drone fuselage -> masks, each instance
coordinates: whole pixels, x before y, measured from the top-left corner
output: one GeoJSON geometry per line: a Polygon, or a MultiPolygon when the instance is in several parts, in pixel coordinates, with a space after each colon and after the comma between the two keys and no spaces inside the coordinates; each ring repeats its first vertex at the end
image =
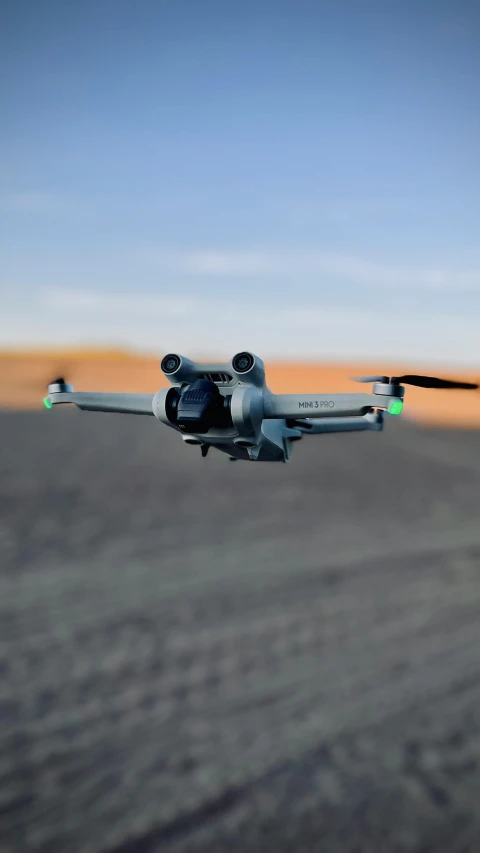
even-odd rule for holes
{"type": "Polygon", "coordinates": [[[212,446],[234,459],[257,461],[289,462],[293,443],[309,433],[348,431],[364,429],[381,430],[383,426],[383,417],[373,412],[371,398],[367,396],[364,406],[359,406],[358,395],[334,395],[324,399],[314,395],[275,395],[266,386],[264,363],[258,357],[248,353],[241,353],[229,363],[196,364],[179,356],[166,356],[162,362],[162,369],[172,387],[160,390],[154,397],[152,406],[154,415],[163,423],[180,432],[185,443],[202,446],[205,450],[212,446]],[[188,425],[177,421],[171,402],[172,396],[181,397],[185,389],[197,383],[199,379],[214,383],[224,402],[228,402],[229,424],[198,431],[190,429],[188,425]],[[174,371],[170,372],[166,369],[169,359],[176,359],[174,371]],[[309,421],[306,417],[318,417],[322,413],[322,425],[309,421]],[[336,417],[339,402],[343,404],[342,417],[336,417]],[[243,358],[247,370],[235,369],[241,366],[243,358]],[[247,357],[252,360],[247,364],[247,357]]]}
{"type": "MultiPolygon", "coordinates": [[[[164,424],[178,431],[186,444],[214,447],[233,459],[263,461],[287,462],[291,455],[291,442],[302,438],[302,431],[288,427],[286,419],[264,419],[263,414],[263,398],[271,393],[266,386],[264,363],[255,355],[255,363],[245,376],[233,370],[231,364],[216,363],[198,364],[178,356],[180,364],[173,374],[163,370],[171,384],[171,388],[161,389],[154,397],[152,406],[154,415],[164,424]],[[215,385],[224,402],[228,402],[229,422],[222,426],[212,426],[204,431],[192,430],[185,424],[176,422],[169,404],[173,388],[179,396],[187,387],[199,380],[206,380],[215,385]]],[[[168,357],[161,362],[163,368],[168,357]]]]}

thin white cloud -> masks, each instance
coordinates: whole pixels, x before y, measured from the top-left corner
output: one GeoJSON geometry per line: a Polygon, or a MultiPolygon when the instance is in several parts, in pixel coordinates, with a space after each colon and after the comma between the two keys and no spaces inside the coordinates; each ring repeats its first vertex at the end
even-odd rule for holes
{"type": "Polygon", "coordinates": [[[113,293],[56,287],[50,287],[42,290],[41,297],[45,305],[51,308],[62,309],[67,312],[77,312],[92,315],[98,314],[102,316],[109,315],[114,319],[119,316],[135,316],[145,318],[153,316],[172,319],[193,316],[200,305],[200,299],[193,296],[180,294],[173,297],[148,294],[124,293],[113,293]]]}
{"type": "Polygon", "coordinates": [[[437,266],[416,266],[393,263],[384,263],[347,254],[338,254],[319,249],[249,248],[233,251],[214,249],[177,251],[152,247],[145,247],[139,251],[144,261],[154,265],[161,273],[173,275],[185,275],[194,277],[239,278],[243,276],[257,276],[261,278],[307,276],[327,276],[356,284],[373,286],[381,288],[410,287],[480,290],[480,268],[471,269],[437,266]]]}
{"type": "Polygon", "coordinates": [[[52,194],[37,192],[14,192],[0,196],[0,204],[2,208],[13,212],[32,213],[51,213],[58,211],[59,199],[52,194]]]}
{"type": "Polygon", "coordinates": [[[91,212],[91,206],[83,200],[74,199],[66,196],[50,192],[24,191],[14,192],[0,194],[0,209],[8,213],[17,213],[17,214],[50,216],[78,215],[83,216],[91,212]]]}
{"type": "Polygon", "coordinates": [[[286,215],[291,222],[298,226],[324,225],[330,223],[343,224],[368,220],[375,220],[379,221],[400,215],[407,216],[413,216],[425,208],[425,202],[417,197],[413,198],[404,197],[388,198],[346,198],[326,199],[322,201],[313,201],[309,199],[299,200],[289,205],[286,209],[286,215]]]}
{"type": "Polygon", "coordinates": [[[382,362],[389,360],[451,366],[480,366],[480,339],[478,333],[478,318],[474,316],[461,317],[442,314],[427,319],[413,311],[399,319],[381,307],[375,311],[307,304],[299,306],[262,302],[254,306],[249,301],[233,295],[225,299],[180,293],[175,296],[145,293],[127,294],[50,288],[41,292],[27,304],[18,303],[0,316],[0,345],[89,345],[126,346],[159,354],[169,350],[184,352],[186,356],[230,358],[238,350],[249,349],[266,358],[349,359],[365,359],[377,361],[381,373],[382,362]]]}

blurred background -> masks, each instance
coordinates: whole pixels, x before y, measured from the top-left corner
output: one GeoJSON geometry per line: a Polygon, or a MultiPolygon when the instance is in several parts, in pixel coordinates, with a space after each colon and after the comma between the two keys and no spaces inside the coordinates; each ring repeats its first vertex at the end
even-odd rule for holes
{"type": "Polygon", "coordinates": [[[215,452],[206,459],[152,419],[41,408],[48,382],[61,374],[79,390],[155,391],[164,384],[158,361],[169,350],[200,360],[228,360],[239,350],[250,349],[264,359],[271,391],[352,391],[351,374],[416,372],[477,381],[480,374],[480,6],[475,1],[233,0],[111,0],[0,2],[0,840],[0,850],[71,853],[239,852],[406,853],[476,853],[480,848],[480,682],[478,609],[480,602],[480,393],[407,390],[405,413],[379,434],[317,436],[298,444],[290,465],[233,465],[215,452]]]}

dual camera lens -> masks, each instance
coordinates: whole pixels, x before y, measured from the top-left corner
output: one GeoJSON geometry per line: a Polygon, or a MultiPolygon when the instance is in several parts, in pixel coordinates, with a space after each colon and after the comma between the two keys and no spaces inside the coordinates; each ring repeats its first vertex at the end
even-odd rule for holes
{"type": "Polygon", "coordinates": [[[181,361],[178,355],[172,354],[167,354],[163,359],[161,363],[161,369],[164,374],[170,374],[175,373],[178,369],[180,365],[181,361]]]}
{"type": "Polygon", "coordinates": [[[243,374],[249,371],[253,367],[254,363],[254,358],[249,352],[243,352],[238,354],[234,357],[232,361],[232,365],[234,370],[237,374],[243,374]]]}
{"type": "MultiPolygon", "coordinates": [[[[254,356],[248,352],[240,352],[232,360],[232,367],[236,374],[244,374],[250,371],[254,365],[254,356]]],[[[161,369],[164,374],[169,375],[173,374],[180,368],[181,360],[179,356],[175,354],[167,354],[163,359],[161,363],[161,369]]]]}

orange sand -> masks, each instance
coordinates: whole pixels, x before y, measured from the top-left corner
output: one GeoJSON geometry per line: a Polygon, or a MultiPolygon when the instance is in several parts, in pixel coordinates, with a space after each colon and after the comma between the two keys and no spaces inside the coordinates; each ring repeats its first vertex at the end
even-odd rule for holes
{"type": "MultiPolygon", "coordinates": [[[[42,401],[47,392],[47,383],[62,374],[77,390],[101,391],[154,392],[168,384],[159,369],[160,357],[138,355],[124,351],[90,349],[70,351],[0,351],[0,408],[15,409],[37,409],[42,407],[42,401]]],[[[343,364],[299,362],[295,364],[266,361],[268,387],[275,393],[304,392],[343,392],[360,391],[361,387],[350,380],[351,375],[379,373],[379,365],[364,363],[347,363],[343,364]]],[[[432,425],[480,428],[480,392],[454,391],[435,391],[408,387],[406,393],[405,416],[432,425]]],[[[397,375],[403,372],[435,374],[437,369],[423,365],[410,366],[382,363],[381,370],[390,375],[397,375]]],[[[439,371],[446,378],[455,378],[477,382],[480,370],[459,373],[458,370],[439,371]]]]}

